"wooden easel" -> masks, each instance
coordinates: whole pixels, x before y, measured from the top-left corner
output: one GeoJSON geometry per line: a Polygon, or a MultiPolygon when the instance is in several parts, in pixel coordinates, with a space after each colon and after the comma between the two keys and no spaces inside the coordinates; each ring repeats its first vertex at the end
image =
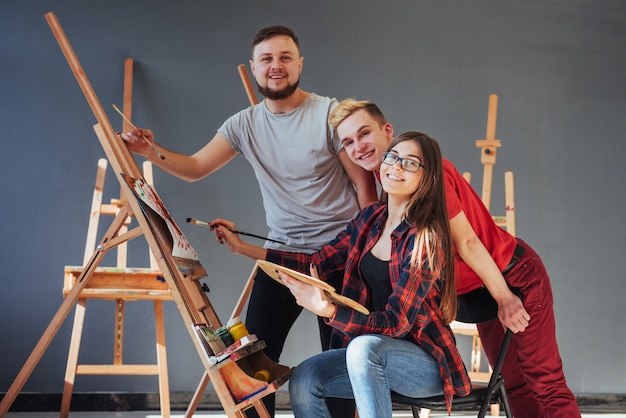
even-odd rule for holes
{"type": "MultiPolygon", "coordinates": [[[[493,173],[493,167],[496,162],[496,153],[501,144],[500,140],[495,139],[498,97],[492,93],[489,97],[486,139],[476,140],[476,146],[481,149],[481,161],[484,167],[481,199],[489,211],[490,207],[493,173]]],[[[472,382],[488,382],[491,376],[491,371],[481,371],[482,351],[482,345],[478,331],[475,325],[462,323],[455,321],[450,325],[455,334],[468,336],[472,337],[472,351],[468,373],[472,382]]],[[[505,188],[506,216],[493,216],[494,220],[499,227],[504,227],[510,234],[515,235],[513,173],[508,170],[505,174],[505,188]]],[[[493,404],[491,408],[491,416],[499,416],[500,410],[499,405],[493,404]]],[[[471,182],[471,175],[468,171],[462,174],[467,181],[471,182]]],[[[428,418],[428,413],[423,415],[428,418]]]]}
{"type": "MultiPolygon", "coordinates": [[[[117,246],[117,262],[115,267],[98,267],[81,293],[77,302],[68,355],[60,418],[68,417],[75,379],[77,375],[158,375],[160,407],[162,418],[170,418],[170,400],[163,311],[163,301],[173,299],[154,258],[150,256],[150,268],[126,268],[126,247],[125,243],[117,246]],[[115,301],[115,327],[113,337],[113,364],[78,364],[79,352],[88,298],[115,301]],[[150,300],[154,302],[156,337],[156,364],[124,364],[123,359],[124,346],[125,302],[139,300],[150,300]]],[[[124,199],[113,199],[107,204],[102,204],[102,193],[108,161],[103,158],[98,161],[97,181],[95,187],[83,265],[88,261],[95,248],[95,233],[97,233],[100,215],[115,215],[120,208],[125,205],[124,199]]],[[[83,266],[66,266],[63,292],[64,296],[68,295],[83,270],[83,266]]],[[[144,177],[152,185],[151,164],[147,161],[144,165],[144,177]]],[[[125,225],[121,228],[120,233],[124,233],[125,225]]]]}
{"type": "Polygon", "coordinates": [[[221,322],[203,290],[199,280],[207,275],[198,260],[172,256],[172,235],[164,218],[147,206],[136,196],[126,178],[145,181],[133,157],[121,139],[117,137],[56,16],[51,11],[45,17],[98,122],[93,127],[120,184],[125,201],[90,258],[85,264],[82,271],[15,379],[0,403],[0,417],[5,415],[83,291],[87,286],[108,251],[132,239],[143,235],[153,253],[203,364],[228,417],[239,418],[245,417],[244,409],[254,407],[261,418],[270,418],[262,401],[263,397],[276,391],[289,377],[292,369],[272,362],[263,352],[264,344],[260,341],[243,352],[239,352],[217,364],[213,364],[205,347],[195,331],[194,326],[204,324],[215,329],[221,326],[221,322]],[[277,377],[273,382],[267,383],[252,378],[253,372],[262,369],[271,369],[272,375],[277,377]],[[127,232],[121,232],[129,217],[134,217],[139,225],[127,232]],[[254,386],[254,392],[248,392],[249,396],[236,398],[230,393],[244,393],[249,386],[254,386]]]}

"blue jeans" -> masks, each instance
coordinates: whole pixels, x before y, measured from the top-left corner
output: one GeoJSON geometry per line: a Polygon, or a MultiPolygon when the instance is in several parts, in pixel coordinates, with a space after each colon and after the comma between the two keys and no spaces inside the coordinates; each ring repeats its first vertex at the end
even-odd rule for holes
{"type": "Polygon", "coordinates": [[[443,384],[440,377],[439,366],[433,357],[416,344],[403,340],[380,335],[363,335],[352,340],[346,348],[329,350],[316,355],[304,361],[296,367],[290,379],[289,388],[291,404],[295,417],[309,417],[331,418],[324,398],[331,397],[355,399],[360,418],[392,418],[391,390],[409,397],[427,397],[443,394],[443,384]]]}

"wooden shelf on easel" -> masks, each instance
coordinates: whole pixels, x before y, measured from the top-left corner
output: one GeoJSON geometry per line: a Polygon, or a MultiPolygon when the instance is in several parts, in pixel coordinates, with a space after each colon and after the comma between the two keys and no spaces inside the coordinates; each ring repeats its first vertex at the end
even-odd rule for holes
{"type": "MultiPolygon", "coordinates": [[[[106,299],[115,300],[119,299],[130,300],[174,300],[160,269],[101,267],[97,267],[81,293],[82,298],[106,299]]],[[[64,297],[68,295],[83,270],[83,266],[65,266],[65,273],[63,293],[64,297]]]]}

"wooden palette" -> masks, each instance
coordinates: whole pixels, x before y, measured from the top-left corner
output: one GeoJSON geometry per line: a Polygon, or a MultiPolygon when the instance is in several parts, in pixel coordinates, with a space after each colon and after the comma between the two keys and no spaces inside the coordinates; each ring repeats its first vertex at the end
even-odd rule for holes
{"type": "Polygon", "coordinates": [[[337,293],[334,287],[325,282],[313,277],[289,268],[264,260],[257,260],[256,263],[266,274],[278,282],[284,284],[280,278],[278,273],[282,272],[291,276],[309,285],[317,287],[323,290],[330,300],[336,303],[347,306],[357,311],[366,315],[369,315],[369,310],[357,302],[351,299],[337,293]]]}

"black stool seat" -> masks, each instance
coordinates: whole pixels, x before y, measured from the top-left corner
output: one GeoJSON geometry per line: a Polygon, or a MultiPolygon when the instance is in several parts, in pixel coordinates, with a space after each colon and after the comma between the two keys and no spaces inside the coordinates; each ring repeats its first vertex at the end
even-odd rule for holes
{"type": "MultiPolygon", "coordinates": [[[[392,402],[405,405],[409,404],[410,405],[433,410],[446,410],[446,404],[443,395],[424,398],[412,398],[401,395],[395,392],[392,392],[392,402]]],[[[474,409],[482,400],[487,390],[487,386],[483,386],[479,387],[473,387],[469,395],[462,397],[455,397],[453,402],[452,409],[456,411],[474,409]]],[[[492,397],[493,402],[497,401],[496,397],[492,397]]]]}

